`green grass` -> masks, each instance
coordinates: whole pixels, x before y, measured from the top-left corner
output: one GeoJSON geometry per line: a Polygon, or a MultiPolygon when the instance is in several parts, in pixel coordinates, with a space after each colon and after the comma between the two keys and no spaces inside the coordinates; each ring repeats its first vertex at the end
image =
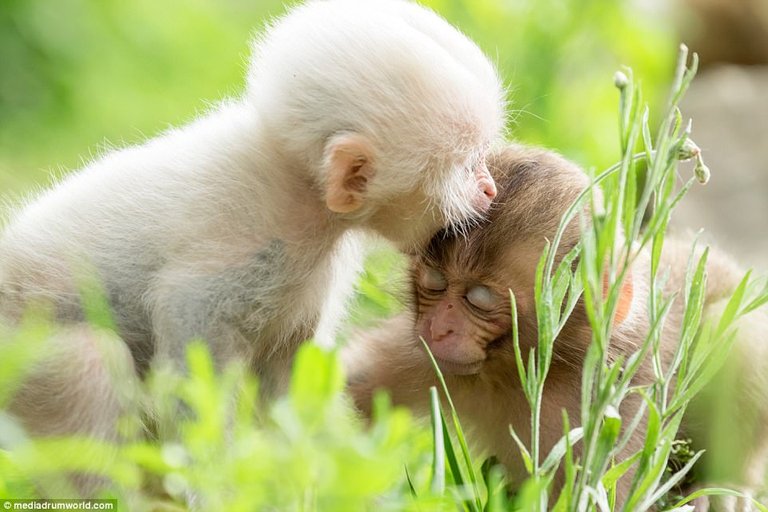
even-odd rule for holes
{"type": "MultiPolygon", "coordinates": [[[[511,294],[514,343],[520,382],[531,409],[532,443],[527,447],[511,429],[510,442],[516,442],[529,477],[511,502],[498,474],[485,475],[483,490],[478,489],[477,461],[473,461],[446,383],[440,378],[449,409],[446,418],[437,393],[432,389],[434,453],[447,458],[450,473],[433,471],[433,478],[451,481],[472,491],[461,504],[465,510],[621,510],[677,509],[701,495],[740,495],[729,489],[702,489],[690,496],[676,496],[677,486],[685,481],[702,452],[692,452],[688,443],[677,439],[680,423],[689,403],[722,365],[733,339],[737,319],[768,302],[768,287],[763,280],[752,280],[748,271],[734,293],[721,317],[702,322],[707,250],[696,260],[691,255],[683,293],[678,297],[664,296],[658,264],[672,210],[696,181],[705,185],[710,174],[691,139],[677,106],[696,71],[696,55],[690,69],[686,68],[687,49],[682,48],[668,107],[655,140],[651,138],[647,112],[642,107],[640,88],[620,72],[615,79],[620,95],[620,137],[623,160],[594,178],[592,187],[600,185],[605,201],[598,213],[590,187],[565,214],[555,237],[542,255],[537,269],[535,295],[539,338],[537,348],[524,355],[518,341],[515,297],[511,294]],[[584,300],[593,336],[583,369],[581,415],[581,428],[565,429],[562,440],[548,453],[540,452],[541,410],[545,383],[552,359],[554,342],[580,297],[584,300]],[[621,283],[639,251],[646,248],[651,252],[649,319],[652,328],[641,347],[627,359],[609,360],[608,346],[621,283]],[[642,450],[622,458],[620,448],[628,437],[639,434],[637,418],[620,418],[619,406],[631,393],[643,396],[648,421],[642,450]],[[678,348],[670,367],[663,367],[660,346],[661,329],[675,299],[684,303],[684,315],[678,348]],[[582,242],[556,265],[555,253],[565,227],[583,210],[585,203],[591,205],[591,220],[583,225],[582,242]],[[632,379],[646,356],[653,360],[655,381],[647,387],[631,386],[632,379]],[[635,467],[630,494],[622,508],[614,502],[616,482],[635,467]],[[678,191],[676,185],[678,160],[696,157],[694,173],[678,191]],[[555,495],[551,485],[558,469],[565,474],[565,486],[555,495]],[[581,442],[581,458],[574,460],[573,445],[581,442]],[[457,435],[453,442],[447,434],[448,422],[457,435]],[[576,271],[570,269],[577,256],[580,262],[576,271]],[[609,276],[605,299],[603,276],[609,276]]],[[[446,489],[445,481],[432,485],[433,489],[446,489]]],[[[565,426],[573,422],[563,414],[565,426]]],[[[755,502],[757,509],[766,510],[765,506],[755,502]]]]}
{"type": "MultiPolygon", "coordinates": [[[[663,499],[669,509],[680,509],[690,497],[670,501],[668,491],[684,478],[700,454],[691,454],[675,473],[668,470],[682,414],[693,397],[722,362],[737,318],[768,300],[768,290],[746,275],[719,321],[700,326],[707,252],[690,262],[684,291],[677,299],[686,305],[680,344],[671,369],[662,368],[658,349],[659,329],[653,329],[636,355],[609,362],[607,348],[621,280],[639,245],[652,253],[650,324],[660,325],[669,311],[671,298],[663,295],[657,274],[660,251],[672,209],[697,178],[692,176],[681,188],[676,186],[678,158],[690,135],[676,107],[695,71],[695,57],[690,70],[683,51],[665,115],[653,139],[638,85],[618,75],[620,162],[593,178],[604,192],[605,207],[586,224],[578,250],[579,266],[570,269],[577,252],[556,263],[557,236],[543,254],[538,266],[535,292],[539,338],[536,349],[525,354],[514,336],[520,380],[531,409],[532,442],[526,446],[511,431],[509,442],[517,444],[530,478],[511,493],[499,468],[474,457],[447,390],[423,390],[432,396],[432,424],[417,422],[408,411],[392,407],[384,394],[376,398],[374,419],[368,426],[355,415],[343,393],[344,373],[337,355],[306,344],[297,356],[289,394],[271,405],[259,402],[257,381],[240,366],[217,374],[203,344],[193,344],[188,352],[188,376],[163,370],[132,391],[153,411],[152,429],[160,439],[145,439],[136,416],[120,425],[126,441],[117,445],[78,438],[34,440],[3,410],[23,375],[39,355],[52,329],[40,320],[30,320],[17,332],[3,331],[0,346],[0,497],[29,497],[61,480],[65,471],[84,470],[103,475],[112,482],[105,495],[117,498],[124,510],[185,510],[185,500],[193,495],[203,510],[349,511],[372,510],[460,510],[477,511],[528,510],[618,510],[613,501],[616,482],[632,465],[636,468],[626,510],[647,510],[663,499]],[[566,418],[566,425],[580,423],[580,428],[563,430],[564,438],[549,454],[539,444],[541,401],[557,335],[579,297],[583,297],[593,335],[583,371],[581,418],[566,418]],[[617,448],[636,426],[631,419],[618,416],[619,404],[632,393],[644,399],[648,423],[643,449],[622,461],[617,448]],[[630,383],[642,357],[657,361],[653,384],[639,389],[630,383]],[[567,481],[559,495],[551,492],[552,478],[561,466],[567,481]],[[603,299],[603,275],[609,276],[608,295],[603,299]],[[575,458],[573,445],[581,442],[581,457],[575,458]],[[439,394],[446,393],[448,409],[443,410],[439,394]],[[188,414],[178,415],[180,401],[188,414]]],[[[375,271],[365,276],[358,313],[360,320],[398,308],[398,302],[379,288],[383,281],[375,271]]],[[[398,263],[385,255],[380,267],[397,274],[398,263]]],[[[560,230],[583,209],[577,203],[564,217],[560,230]]],[[[593,204],[590,188],[580,204],[593,204]]],[[[717,489],[702,492],[730,493],[717,489]]]]}
{"type": "MultiPolygon", "coordinates": [[[[685,479],[702,452],[686,454],[686,462],[673,473],[668,471],[682,417],[691,400],[723,364],[733,338],[735,320],[768,301],[768,288],[763,281],[753,281],[747,272],[721,317],[702,323],[707,251],[689,263],[684,292],[677,298],[663,295],[659,259],[672,209],[696,181],[705,182],[709,175],[699,155],[695,174],[679,190],[675,187],[678,159],[690,156],[680,149],[690,146],[690,134],[676,107],[695,73],[696,55],[690,69],[686,68],[687,50],[683,47],[667,111],[654,141],[648,126],[647,110],[642,110],[640,90],[622,72],[615,80],[620,92],[620,134],[622,161],[593,178],[593,184],[565,214],[556,235],[541,257],[536,274],[535,296],[539,337],[537,347],[524,355],[517,337],[517,319],[512,295],[513,340],[521,385],[531,409],[532,444],[525,446],[512,431],[510,442],[517,443],[529,477],[518,492],[512,506],[522,510],[648,510],[664,501],[671,510],[683,506],[696,496],[688,496],[671,503],[669,493],[685,479]],[[546,454],[540,448],[541,406],[555,340],[579,298],[583,297],[593,335],[583,368],[580,428],[565,431],[562,441],[546,454]],[[646,248],[651,252],[649,323],[653,327],[640,348],[629,357],[610,361],[608,347],[621,283],[639,251],[646,248]],[[673,300],[683,301],[684,313],[679,345],[670,368],[663,367],[659,339],[673,300]],[[582,242],[556,265],[556,249],[566,225],[587,205],[591,206],[591,222],[583,223],[582,242]],[[632,394],[641,394],[648,422],[643,435],[634,418],[621,418],[618,407],[632,394]],[[632,386],[632,379],[646,356],[653,360],[655,381],[647,387],[632,386]],[[635,468],[631,489],[622,509],[614,502],[616,483],[631,467],[635,468]],[[622,458],[620,446],[634,434],[645,436],[642,450],[622,458]],[[559,467],[565,474],[565,485],[559,494],[552,494],[551,484],[559,467]],[[596,184],[601,186],[605,203],[598,213],[592,193],[596,184]],[[581,443],[581,458],[574,459],[573,444],[581,443]],[[604,276],[608,276],[607,295],[603,296],[604,276]],[[580,265],[572,271],[572,263],[578,255],[580,265]]],[[[449,400],[451,422],[456,428],[461,457],[457,457],[449,439],[440,438],[452,467],[463,466],[474,484],[473,469],[477,465],[468,454],[455,410],[449,400]]],[[[486,495],[478,492],[464,507],[469,510],[507,510],[504,488],[489,486],[486,495]]],[[[725,489],[704,489],[696,494],[738,494],[725,489]]],[[[435,398],[435,414],[446,423],[435,398]]],[[[575,419],[565,418],[566,426],[575,419]]]]}

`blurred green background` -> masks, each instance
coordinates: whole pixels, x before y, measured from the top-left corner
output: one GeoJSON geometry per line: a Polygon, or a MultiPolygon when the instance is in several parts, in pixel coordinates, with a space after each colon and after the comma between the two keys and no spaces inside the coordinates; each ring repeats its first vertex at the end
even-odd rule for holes
{"type": "MultiPolygon", "coordinates": [[[[18,196],[68,170],[76,169],[107,148],[140,142],[172,126],[187,122],[219,100],[242,92],[250,38],[271,17],[283,13],[289,4],[275,0],[130,0],[0,0],[0,189],[4,198],[18,196]]],[[[474,39],[497,63],[511,92],[510,135],[516,139],[555,148],[585,165],[601,167],[617,159],[616,128],[616,95],[610,78],[621,65],[630,65],[642,78],[648,98],[657,105],[660,89],[668,80],[676,50],[672,21],[630,1],[584,0],[433,0],[425,2],[474,39]]]]}
{"type": "MultiPolygon", "coordinates": [[[[509,138],[554,149],[588,168],[603,168],[618,160],[617,94],[611,77],[626,64],[640,79],[654,119],[664,99],[680,40],[687,40],[694,50],[701,50],[708,66],[718,61],[738,63],[741,68],[708,71],[686,114],[698,119],[693,136],[707,152],[714,177],[705,194],[692,190],[693,206],[680,205],[687,227],[711,229],[742,261],[749,253],[757,264],[768,262],[768,145],[764,144],[768,126],[768,8],[763,0],[423,0],[478,43],[497,64],[510,93],[509,138]],[[737,159],[745,173],[739,178],[726,167],[737,159]],[[709,37],[711,26],[719,27],[717,38],[709,37]],[[727,17],[735,5],[741,14],[727,17]],[[729,118],[726,136],[723,130],[725,115],[729,118]]],[[[284,12],[290,4],[275,0],[0,0],[0,205],[11,205],[110,148],[139,143],[169,128],[189,121],[222,99],[242,93],[251,37],[271,18],[284,12]]],[[[361,280],[351,323],[360,324],[399,308],[398,297],[386,290],[403,275],[399,257],[391,252],[379,252],[361,280]]],[[[0,211],[0,226],[7,214],[0,211]]]]}

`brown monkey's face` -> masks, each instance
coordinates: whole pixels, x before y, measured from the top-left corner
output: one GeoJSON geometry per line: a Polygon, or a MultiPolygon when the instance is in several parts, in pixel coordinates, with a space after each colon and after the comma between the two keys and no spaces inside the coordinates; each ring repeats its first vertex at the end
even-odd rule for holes
{"type": "MultiPolygon", "coordinates": [[[[515,358],[511,335],[511,311],[510,290],[515,294],[520,343],[532,347],[537,337],[534,286],[537,263],[547,240],[552,240],[563,214],[588,184],[588,178],[579,168],[553,153],[511,145],[489,156],[489,166],[498,191],[485,220],[474,225],[466,224],[443,230],[434,236],[413,263],[412,274],[414,296],[417,307],[415,334],[425,340],[444,373],[467,375],[481,373],[496,376],[514,372],[515,358]]],[[[559,252],[561,257],[578,242],[580,235],[578,223],[571,223],[563,236],[559,252]]],[[[581,336],[580,329],[586,322],[577,321],[567,327],[568,335],[581,336]]]]}
{"type": "Polygon", "coordinates": [[[421,260],[414,265],[414,288],[417,304],[416,334],[425,340],[444,374],[467,375],[476,374],[495,359],[507,359],[511,352],[511,302],[509,296],[510,288],[515,293],[519,314],[527,314],[533,299],[533,273],[517,268],[513,261],[508,265],[489,262],[488,267],[492,272],[475,272],[462,261],[462,257],[470,248],[460,240],[452,244],[440,260],[421,260]]]}

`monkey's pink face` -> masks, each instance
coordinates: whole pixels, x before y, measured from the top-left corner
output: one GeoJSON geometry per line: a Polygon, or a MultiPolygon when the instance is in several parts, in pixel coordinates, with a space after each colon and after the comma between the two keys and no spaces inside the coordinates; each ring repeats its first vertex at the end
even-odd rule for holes
{"type": "Polygon", "coordinates": [[[510,329],[511,322],[509,298],[497,288],[491,285],[459,279],[453,279],[438,269],[426,266],[416,270],[416,290],[418,302],[416,333],[425,340],[444,374],[469,375],[479,373],[488,357],[489,347],[502,338],[506,339],[510,329]]]}

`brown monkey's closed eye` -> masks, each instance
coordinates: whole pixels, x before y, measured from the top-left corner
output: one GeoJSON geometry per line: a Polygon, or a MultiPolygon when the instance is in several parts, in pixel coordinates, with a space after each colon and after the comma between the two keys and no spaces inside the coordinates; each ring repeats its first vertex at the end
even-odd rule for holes
{"type": "Polygon", "coordinates": [[[486,286],[481,285],[477,285],[470,288],[465,296],[468,302],[473,306],[484,311],[491,311],[497,307],[501,299],[486,286]]]}
{"type": "Polygon", "coordinates": [[[423,272],[422,272],[419,278],[419,284],[426,289],[432,291],[444,291],[447,287],[447,281],[444,275],[438,270],[432,268],[428,268],[423,272]]]}

